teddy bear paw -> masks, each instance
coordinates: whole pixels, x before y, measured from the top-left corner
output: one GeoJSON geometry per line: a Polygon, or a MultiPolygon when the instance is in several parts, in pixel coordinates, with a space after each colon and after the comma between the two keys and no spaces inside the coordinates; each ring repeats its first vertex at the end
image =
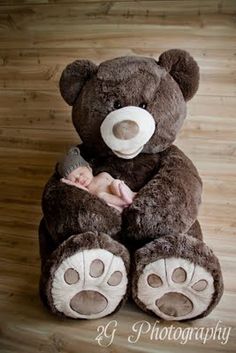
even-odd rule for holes
{"type": "Polygon", "coordinates": [[[66,258],[60,265],[55,272],[52,284],[51,294],[54,305],[57,311],[69,317],[76,318],[84,318],[91,319],[100,318],[109,314],[114,311],[125,295],[127,286],[127,274],[123,260],[119,257],[104,249],[91,249],[80,251],[71,256],[66,258]]]}
{"type": "Polygon", "coordinates": [[[174,257],[161,259],[148,264],[144,269],[138,280],[137,287],[137,297],[147,309],[152,311],[158,316],[166,320],[181,320],[194,318],[204,312],[210,304],[214,293],[214,281],[212,275],[202,267],[193,263],[186,259],[174,257]]]}

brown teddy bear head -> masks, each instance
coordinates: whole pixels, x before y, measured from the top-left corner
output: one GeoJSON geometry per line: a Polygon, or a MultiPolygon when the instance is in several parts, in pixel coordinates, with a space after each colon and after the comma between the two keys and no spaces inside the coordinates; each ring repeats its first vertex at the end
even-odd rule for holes
{"type": "Polygon", "coordinates": [[[117,58],[103,62],[98,66],[88,60],[77,60],[66,67],[63,72],[60,81],[60,91],[66,102],[73,107],[72,112],[73,123],[85,146],[89,148],[95,155],[103,155],[114,154],[121,158],[130,159],[141,153],[157,153],[164,150],[173,143],[186,115],[186,103],[197,91],[199,80],[199,69],[197,64],[187,52],[180,50],[168,50],[161,55],[158,62],[151,58],[130,56],[117,58]]]}

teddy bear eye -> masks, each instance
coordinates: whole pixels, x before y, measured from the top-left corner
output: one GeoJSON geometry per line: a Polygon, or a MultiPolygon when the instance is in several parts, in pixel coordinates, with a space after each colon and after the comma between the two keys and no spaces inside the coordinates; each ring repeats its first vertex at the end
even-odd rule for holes
{"type": "Polygon", "coordinates": [[[117,99],[114,103],[114,108],[116,109],[120,109],[121,107],[121,102],[118,100],[117,99]]]}
{"type": "Polygon", "coordinates": [[[139,107],[143,109],[146,109],[147,107],[147,103],[143,102],[139,104],[139,107]]]}

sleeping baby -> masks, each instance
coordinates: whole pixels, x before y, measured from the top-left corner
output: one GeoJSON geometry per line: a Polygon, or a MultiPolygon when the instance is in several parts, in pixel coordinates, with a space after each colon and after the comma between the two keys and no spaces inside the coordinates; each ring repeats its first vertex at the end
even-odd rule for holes
{"type": "Polygon", "coordinates": [[[69,185],[77,187],[97,196],[102,199],[110,206],[115,208],[120,212],[122,212],[124,208],[129,206],[132,202],[136,194],[123,181],[118,179],[114,179],[109,173],[102,172],[95,176],[93,176],[93,172],[88,162],[87,163],[81,155],[78,147],[72,147],[66,155],[57,165],[57,170],[61,177],[61,181],[69,185]]]}

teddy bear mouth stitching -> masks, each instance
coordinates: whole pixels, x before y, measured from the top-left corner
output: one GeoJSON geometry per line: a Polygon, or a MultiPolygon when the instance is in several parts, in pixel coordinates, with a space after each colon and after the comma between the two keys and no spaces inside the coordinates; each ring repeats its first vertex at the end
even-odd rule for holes
{"type": "Polygon", "coordinates": [[[143,146],[141,146],[141,147],[131,153],[127,153],[120,151],[114,151],[113,149],[113,151],[118,157],[125,158],[132,158],[139,154],[143,148],[143,146]]]}

